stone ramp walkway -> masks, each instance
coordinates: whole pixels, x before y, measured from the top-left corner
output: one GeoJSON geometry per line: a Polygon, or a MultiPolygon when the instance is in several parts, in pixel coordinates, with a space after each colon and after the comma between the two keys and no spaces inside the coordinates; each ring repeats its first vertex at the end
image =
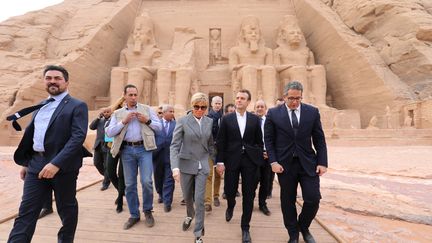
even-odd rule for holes
{"type": "MultiPolygon", "coordinates": [[[[181,224],[185,215],[185,206],[180,206],[181,194],[179,183],[176,187],[172,211],[168,213],[163,212],[163,204],[157,204],[155,197],[154,214],[156,225],[152,228],[147,228],[142,221],[129,230],[122,230],[123,224],[129,216],[126,204],[122,213],[116,214],[114,202],[116,191],[112,186],[106,191],[100,191],[100,184],[98,183],[77,193],[80,208],[79,219],[75,242],[80,243],[107,242],[130,243],[134,242],[147,243],[174,243],[193,242],[193,223],[188,232],[182,232],[181,224]]],[[[279,197],[279,187],[275,182],[273,198],[268,200],[268,206],[272,212],[272,216],[265,216],[258,209],[256,201],[251,223],[251,236],[254,243],[281,242],[287,242],[288,236],[283,226],[279,197]]],[[[213,211],[206,214],[205,222],[206,234],[203,238],[205,242],[241,242],[240,218],[241,214],[241,198],[237,198],[237,205],[235,209],[233,219],[228,224],[225,219],[226,200],[221,200],[221,207],[213,207],[213,211]]],[[[54,213],[38,221],[33,243],[41,243],[56,242],[56,234],[61,225],[58,215],[54,213]]],[[[329,243],[338,242],[322,227],[315,220],[310,229],[319,243],[329,243]]],[[[5,242],[13,224],[13,219],[0,224],[0,242],[5,242]]]]}

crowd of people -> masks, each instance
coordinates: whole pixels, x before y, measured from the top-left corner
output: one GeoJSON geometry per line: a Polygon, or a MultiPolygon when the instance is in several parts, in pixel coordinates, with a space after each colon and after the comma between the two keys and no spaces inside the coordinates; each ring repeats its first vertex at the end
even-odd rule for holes
{"type": "MultiPolygon", "coordinates": [[[[130,216],[122,228],[128,230],[141,220],[140,203],[137,187],[139,178],[142,191],[141,202],[145,225],[150,228],[156,224],[153,215],[154,190],[157,203],[163,204],[165,213],[171,213],[176,182],[180,183],[187,215],[181,224],[186,232],[194,221],[194,243],[202,243],[205,232],[205,212],[212,212],[212,206],[220,207],[222,198],[227,201],[225,218],[228,223],[233,217],[237,198],[241,195],[242,205],[241,224],[242,242],[251,242],[250,224],[257,190],[259,210],[265,215],[271,215],[266,201],[272,197],[273,180],[276,172],[281,189],[281,209],[290,242],[298,242],[301,233],[306,243],[315,242],[309,227],[318,210],[320,198],[319,177],[327,171],[327,151],[318,108],[301,102],[303,89],[301,82],[293,81],[285,86],[283,98],[277,100],[275,106],[269,109],[263,100],[256,100],[253,112],[246,111],[252,99],[250,90],[240,89],[235,96],[235,104],[223,105],[222,97],[213,96],[211,102],[206,94],[200,92],[193,94],[190,101],[191,109],[187,114],[179,114],[180,118],[175,120],[174,106],[162,103],[157,109],[138,102],[139,93],[136,86],[129,84],[124,87],[122,97],[109,107],[102,109],[100,113],[90,124],[89,128],[97,131],[93,151],[94,166],[103,177],[101,191],[106,190],[111,183],[118,192],[115,202],[117,213],[122,213],[125,196],[130,216]],[[298,183],[301,187],[304,204],[301,212],[298,216],[295,205],[298,183]]],[[[68,95],[68,72],[63,67],[50,65],[43,71],[44,83],[50,98],[40,104],[18,112],[7,118],[15,123],[21,117],[33,112],[33,116],[15,153],[14,158],[17,164],[22,165],[21,177],[24,181],[24,192],[18,215],[7,242],[31,242],[37,219],[52,213],[52,193],[54,191],[56,206],[63,225],[58,235],[58,242],[73,242],[78,218],[78,204],[76,198],[76,180],[83,158],[91,154],[82,146],[87,133],[88,111],[85,103],[68,95]]]]}

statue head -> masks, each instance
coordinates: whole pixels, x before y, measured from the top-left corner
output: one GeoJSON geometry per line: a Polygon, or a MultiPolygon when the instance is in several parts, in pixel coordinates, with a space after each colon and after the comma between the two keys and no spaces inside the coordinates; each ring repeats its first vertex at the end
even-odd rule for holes
{"type": "Polygon", "coordinates": [[[210,36],[212,40],[218,40],[220,36],[220,30],[218,29],[211,29],[210,32],[210,36]]]}
{"type": "Polygon", "coordinates": [[[259,46],[264,44],[264,40],[262,39],[261,30],[259,23],[259,19],[254,16],[246,16],[242,21],[240,31],[239,39],[239,43],[249,44],[249,48],[250,48],[252,52],[256,52],[258,50],[259,46]]]}
{"type": "Polygon", "coordinates": [[[149,14],[144,13],[136,18],[135,23],[134,29],[131,42],[133,41],[133,48],[134,52],[138,53],[142,51],[143,46],[155,46],[155,42],[153,30],[153,23],[148,15],[149,14]]]}
{"type": "Polygon", "coordinates": [[[278,33],[277,44],[280,46],[287,44],[291,46],[292,47],[298,47],[302,45],[305,45],[305,39],[303,34],[298,24],[296,17],[292,15],[286,15],[282,21],[281,20],[280,25],[278,29],[278,33]]]}

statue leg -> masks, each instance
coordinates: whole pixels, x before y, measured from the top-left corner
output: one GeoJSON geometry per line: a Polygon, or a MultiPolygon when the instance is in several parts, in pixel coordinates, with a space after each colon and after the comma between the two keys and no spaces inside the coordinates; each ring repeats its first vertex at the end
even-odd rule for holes
{"type": "Polygon", "coordinates": [[[143,99],[143,103],[146,104],[151,105],[152,84],[153,76],[151,73],[144,69],[143,72],[143,88],[141,96],[143,99]]]}
{"type": "Polygon", "coordinates": [[[311,81],[312,91],[313,94],[315,98],[315,105],[316,105],[320,107],[327,107],[326,102],[326,88],[327,90],[326,81],[326,74],[324,66],[320,65],[313,65],[310,73],[309,80],[311,81]]]}
{"type": "Polygon", "coordinates": [[[169,95],[171,84],[171,70],[170,70],[166,68],[160,68],[157,73],[157,79],[156,84],[158,99],[159,104],[157,105],[168,104],[169,102],[169,95]]]}
{"type": "Polygon", "coordinates": [[[312,102],[311,101],[310,98],[310,94],[311,92],[307,77],[307,71],[305,66],[295,66],[289,69],[290,77],[290,81],[299,81],[303,86],[303,102],[308,103],[312,102]]]}
{"type": "Polygon", "coordinates": [[[143,70],[140,68],[131,68],[130,70],[129,68],[128,78],[128,82],[126,83],[134,85],[137,87],[139,97],[139,102],[143,102],[142,98],[142,93],[144,85],[144,70],[143,70]]]}
{"type": "Polygon", "coordinates": [[[278,88],[276,78],[276,72],[273,66],[267,66],[262,69],[262,85],[263,99],[268,107],[273,107],[275,103],[276,97],[277,99],[278,88]]]}
{"type": "Polygon", "coordinates": [[[188,99],[190,91],[191,83],[191,77],[192,69],[183,68],[182,69],[178,69],[176,72],[175,93],[175,103],[174,107],[176,108],[176,111],[182,112],[186,111],[186,109],[189,105],[188,106],[189,102],[188,99]]]}
{"type": "Polygon", "coordinates": [[[110,89],[110,95],[109,93],[110,99],[110,103],[114,102],[118,99],[123,96],[123,90],[126,82],[125,81],[126,72],[124,68],[120,68],[114,67],[111,72],[110,89]]]}
{"type": "Polygon", "coordinates": [[[248,112],[249,111],[253,110],[255,102],[257,98],[257,88],[258,84],[257,71],[256,67],[252,66],[246,66],[242,68],[242,89],[246,89],[250,91],[251,95],[251,102],[248,108],[248,112]]]}

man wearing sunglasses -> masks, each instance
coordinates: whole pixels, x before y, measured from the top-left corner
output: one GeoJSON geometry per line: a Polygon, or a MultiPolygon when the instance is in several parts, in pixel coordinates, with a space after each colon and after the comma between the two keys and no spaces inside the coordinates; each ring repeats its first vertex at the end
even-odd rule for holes
{"type": "Polygon", "coordinates": [[[315,243],[314,239],[309,231],[309,227],[318,210],[321,197],[319,186],[320,180],[319,176],[323,175],[327,170],[327,154],[326,143],[324,133],[321,125],[320,116],[318,109],[308,104],[301,103],[303,91],[303,87],[301,83],[297,81],[292,81],[285,86],[284,91],[284,96],[285,104],[277,106],[269,110],[267,114],[264,129],[266,151],[268,155],[268,161],[271,165],[272,171],[278,174],[281,191],[281,207],[283,215],[284,224],[288,232],[290,238],[288,243],[297,243],[299,239],[299,230],[302,234],[303,238],[306,243],[315,243]],[[304,204],[300,214],[297,218],[296,205],[297,187],[300,182],[304,204]]]}

